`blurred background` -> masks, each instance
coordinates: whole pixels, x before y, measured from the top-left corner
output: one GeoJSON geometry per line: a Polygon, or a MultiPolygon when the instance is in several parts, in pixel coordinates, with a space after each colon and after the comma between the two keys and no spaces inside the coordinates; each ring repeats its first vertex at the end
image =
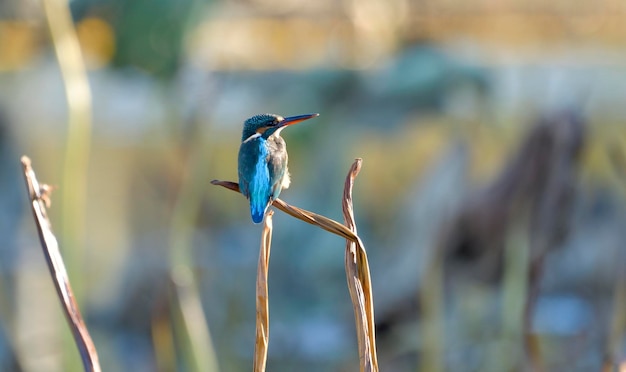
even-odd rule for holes
{"type": "MultiPolygon", "coordinates": [[[[78,371],[82,368],[55,295],[27,203],[18,157],[29,155],[40,181],[56,186],[49,211],[78,300],[106,371],[245,371],[252,365],[255,322],[255,280],[261,227],[251,223],[247,201],[240,195],[209,184],[212,179],[237,181],[237,156],[243,120],[260,112],[287,115],[320,112],[320,117],[282,132],[289,149],[292,186],[280,196],[287,202],[340,221],[343,180],[355,157],[365,159],[354,189],[357,227],[368,251],[373,282],[380,368],[384,371],[626,371],[626,333],[626,3],[618,0],[543,1],[535,0],[323,0],[312,2],[296,0],[76,0],[0,1],[0,275],[0,371],[78,371]]],[[[277,212],[269,274],[270,336],[268,371],[353,371],[358,369],[356,333],[343,265],[345,243],[340,238],[277,212]]]]}

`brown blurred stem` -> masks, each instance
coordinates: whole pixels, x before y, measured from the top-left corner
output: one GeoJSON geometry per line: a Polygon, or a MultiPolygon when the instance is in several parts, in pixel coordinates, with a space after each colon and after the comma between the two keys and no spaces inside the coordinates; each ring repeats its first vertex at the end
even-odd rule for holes
{"type": "Polygon", "coordinates": [[[44,191],[46,187],[38,182],[28,157],[24,156],[21,159],[29,200],[40,240],[53,282],[76,344],[79,350],[85,371],[100,372],[101,370],[96,349],[82,317],[74,296],[56,238],[52,230],[46,211],[46,201],[50,197],[44,191]]]}
{"type": "Polygon", "coordinates": [[[528,291],[527,291],[523,314],[523,329],[524,335],[523,337],[524,349],[530,364],[529,368],[534,372],[540,372],[544,371],[543,360],[539,343],[539,339],[537,335],[533,334],[532,329],[532,325],[533,313],[539,296],[541,277],[542,279],[545,257],[545,250],[538,257],[530,261],[529,268],[528,291]]]}
{"type": "MultiPolygon", "coordinates": [[[[624,363],[625,359],[620,357],[620,351],[625,346],[622,341],[624,333],[626,335],[626,271],[623,266],[618,266],[618,270],[616,274],[612,310],[612,314],[607,335],[604,365],[602,371],[605,372],[610,372],[618,370],[621,363],[624,363]]],[[[624,196],[626,196],[626,150],[626,139],[619,142],[613,142],[608,146],[607,155],[618,184],[624,196]]],[[[623,249],[617,249],[615,260],[621,263],[626,262],[626,251],[623,249]]]]}
{"type": "MultiPolygon", "coordinates": [[[[361,371],[378,371],[374,328],[373,298],[371,288],[371,281],[366,252],[363,243],[356,233],[356,226],[354,222],[352,198],[352,187],[355,179],[361,167],[362,159],[356,159],[351,168],[345,183],[343,205],[344,218],[348,227],[331,219],[303,209],[290,205],[279,199],[274,200],[272,205],[278,209],[296,218],[342,237],[348,241],[346,252],[346,273],[355,315],[358,339],[361,371]]],[[[213,180],[211,184],[221,186],[240,193],[238,184],[233,182],[213,180]]]]}

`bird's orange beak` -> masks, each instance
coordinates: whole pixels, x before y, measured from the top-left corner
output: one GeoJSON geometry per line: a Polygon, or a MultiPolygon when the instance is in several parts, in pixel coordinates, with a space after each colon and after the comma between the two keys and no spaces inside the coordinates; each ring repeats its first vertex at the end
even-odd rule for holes
{"type": "Polygon", "coordinates": [[[283,127],[299,123],[300,122],[319,116],[318,112],[312,114],[308,114],[293,116],[285,118],[279,123],[278,128],[283,127]]]}

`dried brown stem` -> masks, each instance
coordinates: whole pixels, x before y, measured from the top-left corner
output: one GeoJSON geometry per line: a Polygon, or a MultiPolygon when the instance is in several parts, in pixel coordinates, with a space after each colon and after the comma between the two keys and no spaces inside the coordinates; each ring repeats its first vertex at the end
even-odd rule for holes
{"type": "Polygon", "coordinates": [[[43,192],[46,188],[36,180],[36,176],[31,166],[31,160],[24,155],[21,159],[30,203],[44,255],[48,264],[52,279],[67,320],[80,353],[85,371],[100,372],[101,370],[96,349],[82,317],[74,296],[56,238],[52,231],[51,225],[46,212],[45,200],[50,197],[43,192]]]}
{"type": "MultiPolygon", "coordinates": [[[[272,205],[285,213],[305,222],[319,227],[325,230],[349,240],[356,242],[359,238],[350,230],[345,226],[331,219],[317,214],[288,204],[280,199],[274,200],[272,205]]],[[[213,180],[210,184],[221,186],[234,191],[240,192],[239,186],[236,182],[213,180]]]]}
{"type": "Polygon", "coordinates": [[[257,372],[261,372],[265,371],[267,359],[267,354],[269,339],[269,309],[268,286],[268,274],[269,260],[273,227],[272,220],[273,211],[269,211],[265,218],[261,241],[258,265],[257,273],[256,294],[256,336],[253,371],[257,372]]]}
{"type": "Polygon", "coordinates": [[[356,159],[346,177],[342,207],[345,223],[357,237],[357,242],[346,240],[345,265],[347,282],[352,301],[356,324],[361,365],[361,371],[378,371],[375,336],[373,297],[371,289],[371,280],[366,252],[361,241],[358,237],[353,210],[352,191],[355,179],[361,169],[362,159],[356,159]]]}
{"type": "MultiPolygon", "coordinates": [[[[352,188],[354,181],[361,167],[362,159],[356,159],[351,168],[346,180],[342,207],[347,227],[336,221],[312,212],[290,205],[279,199],[274,200],[273,205],[278,209],[296,218],[347,239],[346,256],[346,272],[349,289],[354,309],[359,349],[361,371],[378,371],[374,328],[375,330],[371,281],[367,257],[363,243],[356,233],[356,226],[354,221],[352,197],[352,188]]],[[[239,185],[235,182],[213,180],[211,184],[221,186],[240,193],[239,185]]],[[[258,333],[259,311],[257,306],[257,331],[258,333]]],[[[257,332],[257,343],[259,343],[259,336],[257,332]]],[[[268,258],[269,256],[269,240],[268,242],[268,258]]],[[[263,242],[267,239],[264,234],[263,242]]],[[[257,292],[257,301],[259,301],[259,296],[257,292]]],[[[259,290],[257,282],[257,291],[259,290]]]]}
{"type": "Polygon", "coordinates": [[[533,312],[536,306],[537,301],[539,297],[541,279],[543,275],[543,271],[545,258],[545,249],[537,258],[529,263],[529,267],[528,288],[525,301],[523,315],[523,340],[524,350],[528,358],[529,369],[534,372],[541,372],[545,371],[542,354],[540,348],[538,336],[532,333],[532,324],[533,312]]]}

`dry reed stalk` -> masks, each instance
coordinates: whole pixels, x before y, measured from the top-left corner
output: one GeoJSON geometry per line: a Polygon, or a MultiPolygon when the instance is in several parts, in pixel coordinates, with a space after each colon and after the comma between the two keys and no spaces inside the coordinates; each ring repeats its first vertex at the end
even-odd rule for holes
{"type": "MultiPolygon", "coordinates": [[[[91,122],[92,98],[86,67],[73,21],[68,0],[44,0],[42,3],[45,16],[49,27],[51,39],[57,58],[64,87],[68,117],[63,168],[63,184],[73,186],[62,188],[61,193],[61,211],[62,215],[61,234],[65,245],[66,259],[68,270],[74,275],[80,273],[83,268],[83,256],[81,248],[84,244],[85,224],[85,206],[87,197],[88,169],[89,164],[92,126],[91,122]]],[[[81,280],[76,280],[74,288],[79,300],[83,297],[81,280]]]]}
{"type": "Polygon", "coordinates": [[[171,323],[169,318],[167,318],[167,314],[160,314],[151,319],[151,327],[150,325],[152,346],[154,350],[154,356],[156,368],[157,371],[172,371],[176,369],[176,358],[174,338],[171,331],[171,323]]]}
{"type": "Polygon", "coordinates": [[[514,222],[510,228],[506,238],[503,253],[503,275],[501,287],[502,297],[501,338],[511,346],[510,352],[505,355],[499,354],[497,359],[501,370],[524,370],[538,372],[543,370],[542,361],[538,343],[538,337],[532,333],[531,325],[532,315],[538,292],[532,288],[539,288],[534,283],[532,275],[529,280],[529,271],[533,269],[530,260],[530,241],[523,222],[514,222]]]}
{"type": "MultiPolygon", "coordinates": [[[[612,314],[606,341],[603,372],[626,371],[626,357],[620,354],[620,350],[623,350],[624,346],[622,342],[623,335],[626,334],[626,271],[622,268],[617,271],[614,290],[612,314]]],[[[618,182],[617,183],[623,193],[622,197],[626,196],[626,150],[626,140],[619,142],[615,142],[609,145],[607,153],[612,170],[618,182]]],[[[625,262],[626,256],[626,251],[622,248],[617,250],[615,258],[616,262],[625,262]]]]}
{"type": "Polygon", "coordinates": [[[422,347],[423,351],[420,356],[418,364],[418,371],[422,371],[437,372],[444,371],[444,365],[445,321],[444,317],[445,311],[444,300],[444,267],[443,258],[441,249],[436,249],[433,257],[431,261],[428,265],[417,295],[422,315],[420,322],[421,336],[424,340],[422,347]]]}
{"type": "Polygon", "coordinates": [[[31,208],[46,261],[48,265],[55,288],[74,338],[76,344],[79,350],[85,371],[94,372],[100,372],[101,370],[96,349],[82,317],[74,296],[56,238],[52,230],[51,224],[46,211],[46,204],[50,204],[47,185],[40,184],[37,180],[29,158],[24,155],[21,159],[31,208]]]}
{"type": "Polygon", "coordinates": [[[195,372],[214,372],[219,370],[215,353],[199,294],[199,290],[194,280],[192,271],[187,267],[180,266],[173,270],[170,277],[171,293],[169,309],[172,313],[172,325],[176,329],[175,336],[177,344],[183,345],[181,353],[188,364],[188,370],[195,372]]]}
{"type": "Polygon", "coordinates": [[[190,372],[214,372],[219,371],[219,366],[209,327],[201,299],[201,292],[194,273],[195,264],[193,256],[193,227],[200,213],[201,201],[203,193],[206,168],[203,142],[199,139],[203,136],[194,136],[192,142],[183,147],[189,153],[186,157],[179,191],[175,197],[175,202],[171,218],[169,239],[169,264],[170,294],[169,309],[172,314],[172,326],[176,344],[185,346],[176,349],[190,372]]]}
{"type": "Polygon", "coordinates": [[[268,287],[268,270],[273,226],[272,221],[273,211],[269,211],[265,218],[260,247],[257,275],[256,290],[256,336],[254,358],[253,371],[257,372],[261,372],[265,371],[267,359],[267,354],[269,339],[269,310],[268,287]]]}
{"type": "Polygon", "coordinates": [[[376,351],[373,297],[371,287],[371,280],[367,256],[366,252],[360,239],[358,238],[356,224],[354,219],[352,193],[354,181],[361,168],[362,159],[356,159],[347,175],[344,188],[342,207],[345,223],[348,227],[357,237],[357,241],[346,240],[345,263],[346,276],[353,307],[355,317],[360,360],[361,360],[361,371],[378,371],[378,365],[376,351]]]}
{"type": "MultiPolygon", "coordinates": [[[[278,209],[296,218],[342,237],[348,241],[346,260],[346,273],[355,315],[360,359],[360,371],[378,371],[378,366],[374,331],[375,327],[374,321],[373,298],[371,288],[371,281],[366,252],[363,243],[356,233],[356,226],[354,222],[352,202],[352,188],[354,180],[360,169],[362,160],[357,158],[351,168],[346,180],[342,205],[345,219],[349,227],[321,215],[290,205],[279,199],[274,200],[272,205],[278,209]]],[[[211,184],[221,186],[240,193],[238,184],[233,182],[213,180],[211,184]]]]}
{"type": "MultiPolygon", "coordinates": [[[[607,334],[605,357],[603,371],[610,371],[617,370],[621,371],[622,366],[626,365],[626,360],[619,354],[623,347],[621,339],[626,332],[626,270],[621,269],[617,271],[613,299],[611,320],[607,334]]],[[[624,262],[625,252],[621,249],[616,256],[617,262],[624,262]]]]}
{"type": "MultiPolygon", "coordinates": [[[[78,303],[83,299],[83,280],[84,263],[85,219],[92,126],[91,120],[92,100],[87,71],[71,12],[69,0],[43,0],[41,3],[60,70],[67,104],[67,126],[63,164],[63,185],[68,185],[61,190],[60,210],[62,215],[60,231],[64,244],[65,261],[67,269],[74,278],[74,293],[78,303]]],[[[75,370],[79,368],[78,360],[64,356],[66,369],[75,370]]],[[[69,350],[74,341],[64,334],[63,341],[63,350],[69,350]]]]}
{"type": "MultiPolygon", "coordinates": [[[[317,214],[288,204],[280,199],[274,200],[272,205],[283,212],[305,222],[319,227],[325,230],[354,242],[359,238],[350,230],[345,226],[331,219],[317,214]]],[[[221,186],[236,192],[240,192],[239,186],[237,183],[228,181],[212,180],[210,184],[221,186]]]]}

